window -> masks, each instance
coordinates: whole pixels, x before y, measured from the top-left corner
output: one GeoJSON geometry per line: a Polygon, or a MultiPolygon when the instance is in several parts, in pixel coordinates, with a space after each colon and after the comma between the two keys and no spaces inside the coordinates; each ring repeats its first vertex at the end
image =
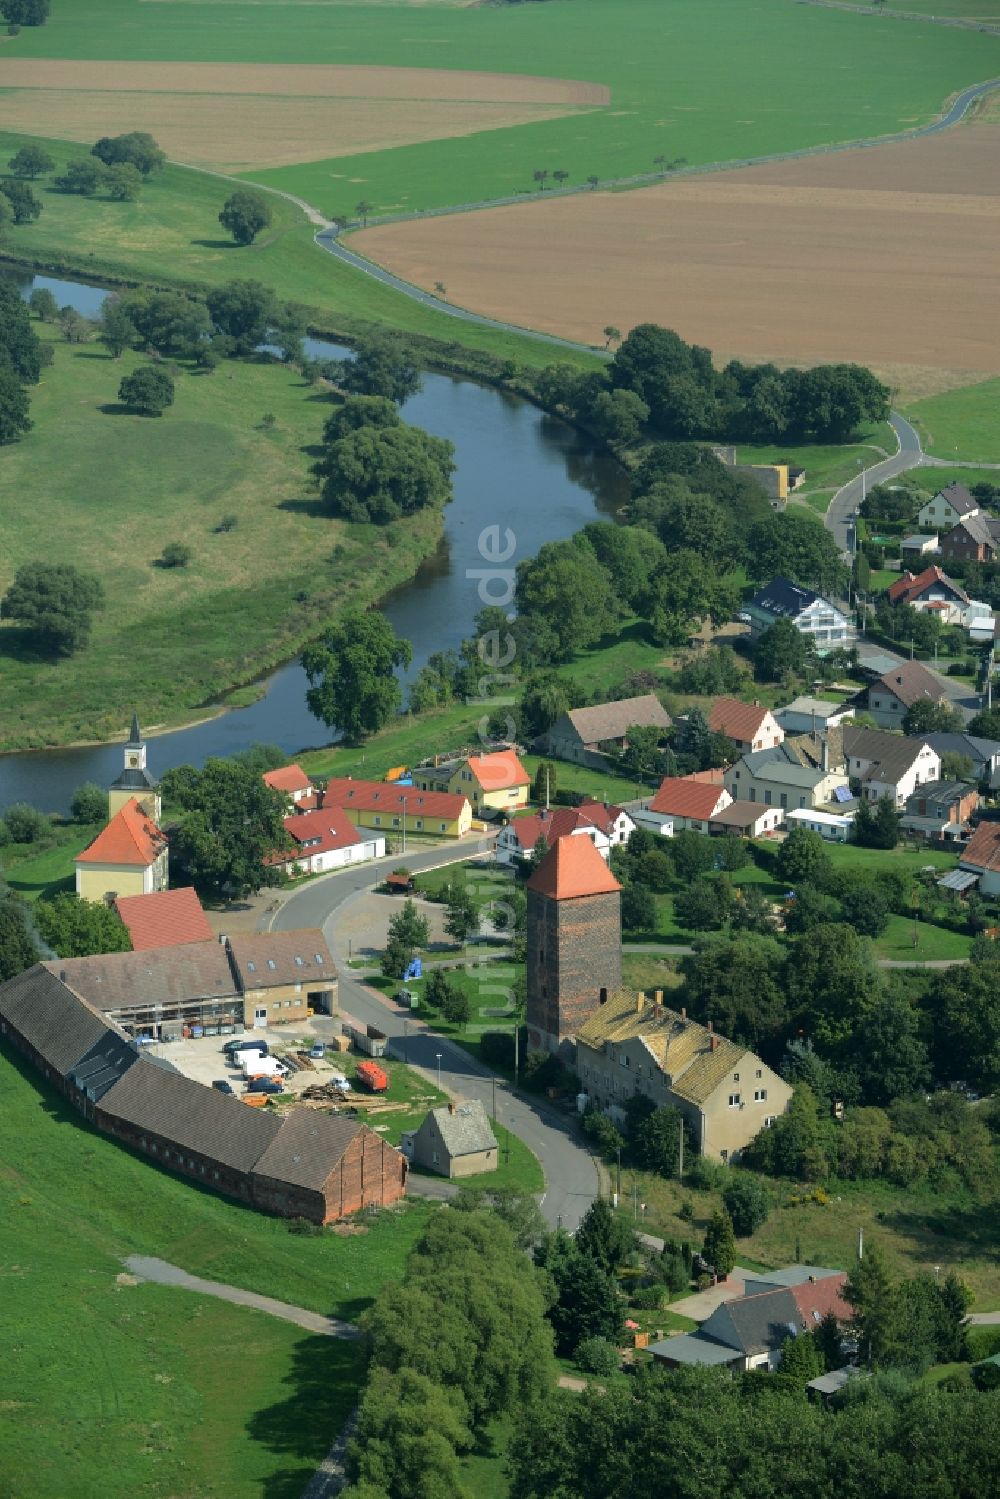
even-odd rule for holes
{"type": "Polygon", "coordinates": [[[416,830],[423,830],[423,819],[416,819],[416,830]]]}
{"type": "Polygon", "coordinates": [[[314,955],[316,962],[322,966],[324,962],[324,960],[321,954],[317,952],[314,955]]]}
{"type": "Polygon", "coordinates": [[[253,961],[248,961],[247,966],[248,972],[252,973],[256,972],[256,965],[253,961]]]}
{"type": "Polygon", "coordinates": [[[772,804],[772,794],[770,788],[765,788],[764,797],[765,804],[769,806],[772,804]]]}
{"type": "Polygon", "coordinates": [[[381,826],[381,816],[377,815],[373,819],[375,826],[381,826]]]}
{"type": "Polygon", "coordinates": [[[764,1128],[771,1128],[775,1121],[775,1116],[766,1116],[764,1120],[764,1128]]]}
{"type": "Polygon", "coordinates": [[[754,1101],[757,1102],[767,1101],[767,1089],[765,1088],[755,1089],[754,1096],[754,1101]]]}
{"type": "Polygon", "coordinates": [[[440,831],[445,833],[447,824],[445,822],[440,822],[440,831]]]}
{"type": "Polygon", "coordinates": [[[758,1080],[762,1077],[762,1069],[756,1069],[755,1075],[758,1080]]]}
{"type": "Polygon", "coordinates": [[[733,1082],[740,1082],[740,1076],[739,1072],[734,1072],[733,1077],[733,1082]]]}
{"type": "Polygon", "coordinates": [[[294,959],[295,965],[300,967],[304,965],[304,959],[300,956],[296,955],[294,959]]]}
{"type": "Polygon", "coordinates": [[[739,1108],[741,1105],[741,1094],[737,1092],[729,1095],[728,1103],[730,1108],[739,1108]]]}
{"type": "Polygon", "coordinates": [[[268,968],[272,971],[276,971],[277,964],[275,960],[268,958],[267,963],[268,968]]]}
{"type": "Polygon", "coordinates": [[[392,819],[392,827],[400,827],[400,820],[397,816],[392,819]]]}
{"type": "Polygon", "coordinates": [[[618,1057],[619,1065],[623,1067],[626,1067],[630,1065],[627,1054],[620,1052],[618,1057]]]}

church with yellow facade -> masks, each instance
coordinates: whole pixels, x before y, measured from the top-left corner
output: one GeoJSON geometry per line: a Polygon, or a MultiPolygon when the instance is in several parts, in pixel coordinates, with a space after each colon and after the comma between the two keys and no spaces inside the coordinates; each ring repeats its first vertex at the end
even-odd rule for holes
{"type": "Polygon", "coordinates": [[[109,820],[106,826],[75,859],[76,893],[80,898],[98,902],[109,902],[116,897],[147,894],[168,889],[168,842],[159,826],[161,802],[157,781],[147,769],[147,749],[141,733],[137,715],[133,714],[130,732],[124,748],[123,769],[109,790],[109,820]]]}

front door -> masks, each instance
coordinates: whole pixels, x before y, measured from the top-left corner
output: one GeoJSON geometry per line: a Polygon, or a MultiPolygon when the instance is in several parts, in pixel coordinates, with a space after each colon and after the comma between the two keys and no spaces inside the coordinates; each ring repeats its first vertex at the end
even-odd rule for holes
{"type": "Polygon", "coordinates": [[[266,1028],[268,1021],[268,1009],[265,1007],[255,1009],[254,1020],[254,1028],[259,1029],[266,1028]]]}

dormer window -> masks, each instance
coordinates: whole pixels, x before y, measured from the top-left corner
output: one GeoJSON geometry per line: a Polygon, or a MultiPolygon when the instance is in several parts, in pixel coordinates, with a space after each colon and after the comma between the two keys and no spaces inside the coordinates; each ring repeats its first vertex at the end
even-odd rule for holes
{"type": "Polygon", "coordinates": [[[277,966],[276,962],[272,959],[267,959],[267,965],[270,970],[275,971],[277,966]]]}

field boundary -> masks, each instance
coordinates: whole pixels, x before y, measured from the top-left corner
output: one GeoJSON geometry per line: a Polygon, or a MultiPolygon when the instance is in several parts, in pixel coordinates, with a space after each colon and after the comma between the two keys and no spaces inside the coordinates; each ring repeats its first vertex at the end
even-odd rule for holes
{"type": "Polygon", "coordinates": [[[996,35],[1000,35],[1000,26],[963,17],[941,17],[889,7],[850,3],[850,0],[796,0],[796,3],[821,8],[837,10],[855,14],[871,16],[878,19],[912,21],[939,25],[962,30],[969,30],[996,35]]]}

